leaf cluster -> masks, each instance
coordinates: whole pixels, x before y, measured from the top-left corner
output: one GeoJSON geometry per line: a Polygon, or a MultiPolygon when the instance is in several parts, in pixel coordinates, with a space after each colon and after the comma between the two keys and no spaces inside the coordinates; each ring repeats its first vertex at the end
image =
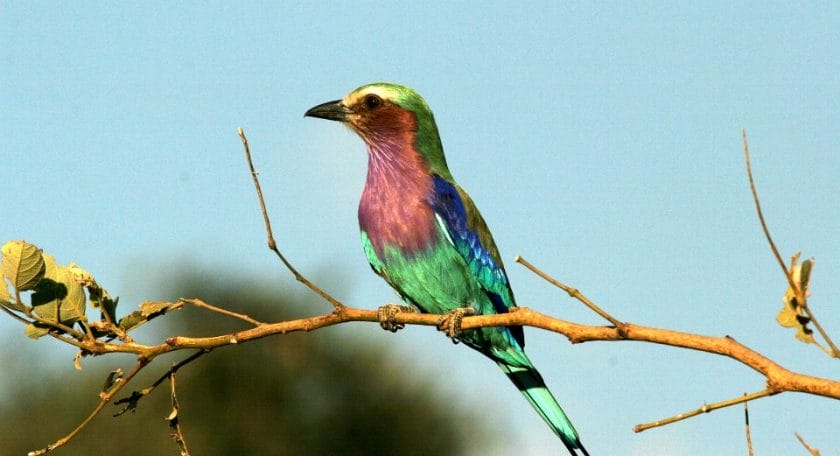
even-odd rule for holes
{"type": "Polygon", "coordinates": [[[118,319],[117,314],[118,297],[112,298],[108,291],[97,282],[91,273],[75,264],[59,265],[54,258],[33,244],[20,240],[7,242],[1,249],[0,274],[4,279],[0,285],[0,308],[18,320],[26,324],[25,334],[35,339],[45,335],[68,336],[79,341],[103,338],[107,340],[119,339],[127,342],[131,341],[129,331],[168,311],[181,307],[180,303],[143,302],[138,309],[118,319]],[[99,319],[90,321],[87,314],[88,308],[99,311],[99,319]]]}

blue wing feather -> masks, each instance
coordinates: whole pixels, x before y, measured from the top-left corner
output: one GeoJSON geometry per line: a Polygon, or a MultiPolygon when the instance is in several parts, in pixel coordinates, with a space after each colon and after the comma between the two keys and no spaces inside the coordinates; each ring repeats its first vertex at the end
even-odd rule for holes
{"type": "MultiPolygon", "coordinates": [[[[437,176],[434,176],[434,193],[431,201],[435,212],[446,229],[448,235],[457,250],[467,263],[474,277],[486,293],[496,313],[507,313],[515,304],[509,282],[496,247],[484,221],[467,195],[455,185],[437,176]]],[[[511,332],[520,346],[524,346],[524,336],[521,327],[510,327],[511,332]]]]}

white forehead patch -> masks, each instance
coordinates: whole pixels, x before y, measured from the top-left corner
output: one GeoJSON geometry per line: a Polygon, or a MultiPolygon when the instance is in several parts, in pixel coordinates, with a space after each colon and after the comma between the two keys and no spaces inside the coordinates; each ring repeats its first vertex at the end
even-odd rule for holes
{"type": "Polygon", "coordinates": [[[346,106],[352,106],[359,100],[370,94],[374,94],[385,100],[391,100],[395,97],[392,91],[385,87],[379,86],[369,86],[360,90],[356,90],[347,95],[341,102],[346,106]]]}

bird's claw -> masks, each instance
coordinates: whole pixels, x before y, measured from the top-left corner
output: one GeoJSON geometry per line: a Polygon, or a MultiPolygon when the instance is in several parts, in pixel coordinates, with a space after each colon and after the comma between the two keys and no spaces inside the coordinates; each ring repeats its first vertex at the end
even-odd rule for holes
{"type": "Polygon", "coordinates": [[[458,344],[460,341],[460,336],[462,332],[461,326],[463,318],[466,316],[472,316],[476,314],[475,308],[470,307],[463,307],[452,310],[441,317],[438,321],[437,326],[439,330],[445,332],[448,337],[452,340],[453,344],[458,344]]]}
{"type": "Polygon", "coordinates": [[[395,318],[396,314],[402,312],[415,312],[414,308],[409,306],[403,306],[392,304],[387,304],[377,309],[377,317],[380,324],[381,328],[394,333],[401,329],[403,329],[405,325],[401,323],[396,323],[395,318]]]}

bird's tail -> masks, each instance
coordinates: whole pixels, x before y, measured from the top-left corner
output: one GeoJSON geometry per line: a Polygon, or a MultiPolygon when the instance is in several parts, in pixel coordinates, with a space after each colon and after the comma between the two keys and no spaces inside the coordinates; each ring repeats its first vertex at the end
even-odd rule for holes
{"type": "Polygon", "coordinates": [[[562,441],[572,455],[577,456],[576,450],[580,450],[584,456],[590,456],[582,444],[576,430],[569,419],[545,384],[539,372],[528,362],[529,366],[513,366],[497,360],[499,366],[522,393],[553,431],[562,441]]]}

